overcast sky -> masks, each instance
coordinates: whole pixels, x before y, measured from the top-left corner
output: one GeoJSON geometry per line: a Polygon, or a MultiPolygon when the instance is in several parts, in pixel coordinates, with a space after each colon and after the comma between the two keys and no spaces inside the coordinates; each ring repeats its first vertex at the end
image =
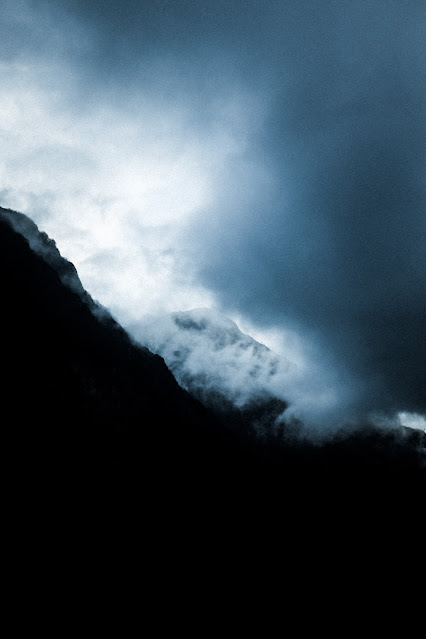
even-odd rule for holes
{"type": "Polygon", "coordinates": [[[425,206],[426,4],[417,0],[1,0],[0,204],[27,213],[56,240],[63,255],[75,263],[85,287],[125,324],[170,312],[206,306],[222,310],[271,346],[286,350],[290,359],[310,361],[321,379],[341,397],[341,406],[354,416],[374,411],[426,412],[426,213],[425,206]]]}

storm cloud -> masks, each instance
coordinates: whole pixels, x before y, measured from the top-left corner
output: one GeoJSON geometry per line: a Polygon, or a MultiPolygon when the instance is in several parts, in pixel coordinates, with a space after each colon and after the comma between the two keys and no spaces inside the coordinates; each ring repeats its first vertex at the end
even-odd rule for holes
{"type": "MultiPolygon", "coordinates": [[[[222,300],[259,322],[276,323],[298,331],[319,348],[326,363],[341,371],[342,388],[347,387],[355,413],[364,414],[373,409],[395,410],[399,407],[426,409],[426,253],[425,249],[426,229],[424,177],[425,161],[425,79],[424,18],[417,3],[350,2],[336,3],[299,3],[288,40],[284,26],[283,43],[266,53],[265,66],[276,52],[276,83],[271,82],[270,93],[273,97],[267,122],[251,152],[255,157],[265,157],[272,176],[270,190],[259,194],[242,209],[237,198],[223,203],[224,213],[204,220],[198,232],[205,259],[201,272],[204,282],[221,292],[222,300]],[[309,5],[313,13],[302,12],[309,5]]],[[[244,185],[230,186],[230,192],[244,189],[244,185]]]]}
{"type": "Polygon", "coordinates": [[[233,317],[244,317],[259,331],[297,335],[317,374],[340,393],[336,419],[360,417],[372,411],[426,412],[426,230],[425,197],[426,11],[419,0],[291,0],[280,2],[249,1],[171,2],[45,0],[35,3],[23,0],[2,3],[1,68],[4,88],[2,128],[1,204],[27,212],[56,240],[61,251],[75,263],[85,287],[125,321],[135,322],[139,316],[213,305],[233,317]]]}

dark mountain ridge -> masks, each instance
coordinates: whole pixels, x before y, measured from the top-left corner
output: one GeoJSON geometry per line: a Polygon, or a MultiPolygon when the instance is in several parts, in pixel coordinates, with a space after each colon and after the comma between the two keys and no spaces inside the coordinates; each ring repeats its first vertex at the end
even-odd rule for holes
{"type": "Polygon", "coordinates": [[[165,428],[170,444],[178,432],[180,438],[187,432],[196,440],[202,423],[209,424],[212,419],[201,405],[180,388],[160,357],[152,354],[145,348],[136,346],[124,330],[83,289],[73,266],[61,257],[54,244],[44,235],[33,236],[36,226],[22,215],[0,209],[1,238],[0,253],[2,279],[3,309],[1,324],[3,369],[7,372],[2,384],[3,410],[22,433],[20,456],[28,446],[27,469],[35,465],[41,472],[54,468],[63,472],[88,474],[86,479],[99,474],[100,483],[139,473],[136,457],[140,456],[141,463],[147,451],[142,440],[158,445],[162,436],[152,431],[165,428]]]}
{"type": "Polygon", "coordinates": [[[306,528],[320,517],[354,517],[356,513],[375,518],[385,514],[394,522],[414,504],[418,507],[419,494],[424,491],[426,470],[424,462],[425,435],[419,431],[382,432],[369,426],[320,445],[298,438],[297,424],[284,426],[282,432],[258,437],[240,417],[213,414],[180,387],[160,357],[135,344],[114,319],[85,292],[72,265],[61,257],[54,244],[26,217],[0,207],[0,266],[3,306],[1,320],[3,381],[2,388],[3,437],[14,502],[39,514],[74,504],[80,512],[102,506],[121,511],[142,510],[146,518],[176,518],[187,521],[243,521],[256,528],[272,521],[288,529],[296,520],[306,528]]]}

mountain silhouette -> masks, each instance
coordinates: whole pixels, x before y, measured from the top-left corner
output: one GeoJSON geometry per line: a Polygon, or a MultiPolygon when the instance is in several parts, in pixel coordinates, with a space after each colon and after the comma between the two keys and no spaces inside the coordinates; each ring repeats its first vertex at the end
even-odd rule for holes
{"type": "Polygon", "coordinates": [[[86,499],[88,491],[95,490],[99,496],[108,498],[141,483],[148,457],[152,466],[157,458],[158,470],[165,466],[172,476],[174,467],[180,467],[182,482],[191,456],[191,473],[196,470],[198,457],[206,446],[212,452],[221,438],[227,435],[204,408],[179,386],[161,358],[135,344],[104,308],[97,304],[83,288],[74,267],[61,257],[53,241],[39,231],[34,223],[21,214],[0,209],[1,241],[0,245],[3,303],[1,322],[3,369],[6,373],[2,382],[3,414],[8,415],[11,425],[8,430],[15,441],[17,474],[29,489],[39,481],[49,494],[68,489],[71,495],[86,499]]]}
{"type": "Polygon", "coordinates": [[[398,527],[417,516],[425,484],[425,433],[408,429],[381,431],[369,425],[320,444],[301,438],[297,425],[285,424],[279,432],[260,435],[252,427],[253,413],[244,423],[244,414],[212,411],[180,387],[162,358],[136,343],[116,321],[83,288],[74,267],[60,255],[54,243],[23,215],[0,207],[0,241],[2,368],[2,429],[11,507],[32,522],[64,518],[77,522],[101,510],[111,525],[124,527],[128,517],[142,518],[154,538],[165,540],[172,524],[175,542],[196,525],[211,535],[238,527],[240,544],[254,543],[254,535],[272,529],[302,539],[309,537],[313,526],[321,527],[321,521],[341,522],[383,522],[379,525],[398,527]]]}

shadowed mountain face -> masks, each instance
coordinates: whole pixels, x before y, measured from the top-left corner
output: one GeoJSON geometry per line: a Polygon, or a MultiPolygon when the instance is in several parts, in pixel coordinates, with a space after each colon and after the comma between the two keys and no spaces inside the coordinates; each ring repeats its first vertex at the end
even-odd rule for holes
{"type": "Polygon", "coordinates": [[[103,308],[97,305],[83,289],[73,266],[60,256],[53,242],[39,232],[33,223],[22,215],[0,209],[0,260],[3,309],[1,316],[2,366],[5,373],[2,383],[2,408],[12,439],[17,474],[30,490],[32,480],[40,481],[46,490],[99,491],[100,496],[129,489],[129,483],[142,481],[148,456],[152,465],[157,458],[160,470],[162,465],[185,465],[176,446],[176,438],[184,445],[186,438],[202,450],[207,443],[198,439],[212,428],[213,420],[201,406],[180,388],[161,358],[136,345],[103,308]]]}
{"type": "Polygon", "coordinates": [[[219,420],[178,385],[162,358],[135,344],[122,328],[84,290],[73,267],[60,256],[54,244],[25,217],[0,208],[0,265],[2,300],[1,326],[2,346],[2,404],[4,448],[12,484],[19,507],[27,507],[38,513],[75,503],[88,509],[101,503],[128,506],[151,517],[218,518],[228,521],[244,514],[256,525],[272,517],[286,525],[300,515],[305,523],[321,513],[352,512],[361,508],[371,515],[381,509],[407,508],[407,496],[425,487],[424,434],[419,431],[380,432],[369,427],[318,446],[299,439],[296,426],[284,428],[284,433],[257,438],[250,426],[224,410],[219,420]]]}

